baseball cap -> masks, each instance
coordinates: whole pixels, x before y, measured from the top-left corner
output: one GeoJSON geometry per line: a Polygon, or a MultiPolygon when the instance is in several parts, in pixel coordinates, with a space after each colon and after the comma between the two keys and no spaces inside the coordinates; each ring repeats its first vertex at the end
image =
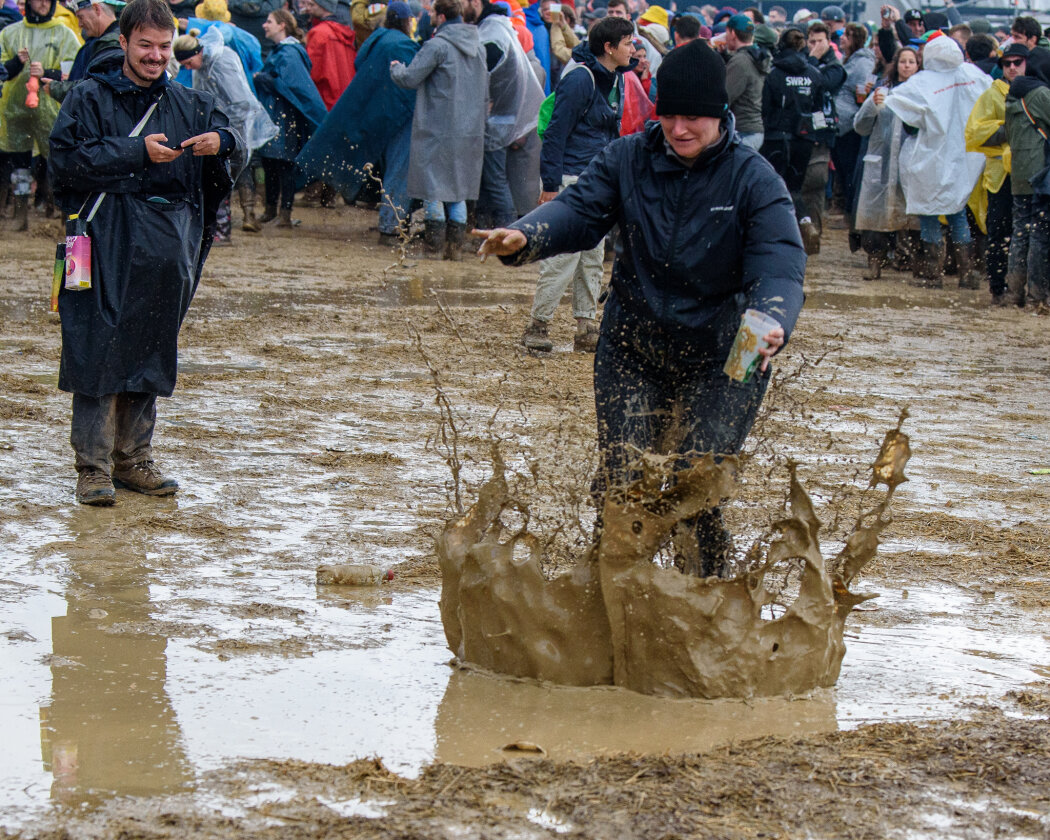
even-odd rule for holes
{"type": "Polygon", "coordinates": [[[909,9],[904,13],[903,18],[904,22],[924,21],[924,17],[922,11],[918,9],[909,9]]]}
{"type": "Polygon", "coordinates": [[[813,12],[805,8],[802,8],[796,11],[792,19],[793,23],[799,24],[813,15],[813,12]]]}
{"type": "Polygon", "coordinates": [[[1017,43],[1013,43],[1006,48],[998,61],[999,66],[1002,66],[1003,59],[1010,58],[1017,58],[1028,59],[1030,52],[1024,44],[1017,43]]]}
{"type": "Polygon", "coordinates": [[[387,6],[387,14],[393,13],[396,20],[409,20],[414,16],[410,7],[404,0],[393,0],[387,6]]]}
{"type": "Polygon", "coordinates": [[[730,17],[726,22],[727,28],[739,33],[748,33],[754,31],[754,24],[750,17],[743,13],[739,13],[730,17]]]}
{"type": "Polygon", "coordinates": [[[821,20],[826,21],[846,20],[846,12],[840,7],[832,5],[823,8],[820,14],[821,20]]]}

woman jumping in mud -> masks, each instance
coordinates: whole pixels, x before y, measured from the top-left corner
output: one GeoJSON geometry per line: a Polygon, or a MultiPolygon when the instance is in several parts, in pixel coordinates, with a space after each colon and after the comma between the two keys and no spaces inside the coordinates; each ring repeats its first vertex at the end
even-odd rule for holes
{"type": "MultiPolygon", "coordinates": [[[[659,124],[650,124],[645,132],[613,142],[592,162],[576,184],[508,228],[473,232],[484,239],[478,252],[516,265],[594,246],[618,223],[623,233],[603,317],[595,362],[594,387],[602,465],[595,489],[600,512],[606,490],[626,486],[636,451],[738,453],[753,423],[769,381],[769,359],[785,344],[801,309],[806,260],[788,189],[763,157],[740,142],[727,106],[724,61],[699,41],[671,52],[657,70],[659,124]],[[766,334],[760,370],[747,381],[734,381],[722,371],[746,309],[761,311],[781,324],[766,334]]],[[[704,575],[727,575],[733,542],[716,507],[693,520],[700,551],[685,567],[704,575]]]]}

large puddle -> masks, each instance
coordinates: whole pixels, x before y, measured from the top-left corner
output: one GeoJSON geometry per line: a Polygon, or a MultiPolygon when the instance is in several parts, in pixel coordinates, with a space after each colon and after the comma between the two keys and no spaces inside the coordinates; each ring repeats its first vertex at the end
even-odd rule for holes
{"type": "MultiPolygon", "coordinates": [[[[308,570],[253,572],[199,565],[191,577],[171,573],[165,562],[110,539],[105,554],[83,547],[75,541],[48,543],[37,561],[14,562],[0,585],[5,616],[0,655],[6,686],[0,708],[6,748],[0,753],[0,818],[9,825],[32,817],[52,801],[89,806],[114,795],[191,791],[199,774],[238,758],[289,758],[336,764],[376,755],[390,768],[409,776],[433,760],[471,765],[531,754],[566,760],[625,750],[652,754],[702,750],[747,737],[829,731],[866,722],[962,715],[972,701],[996,700],[1009,689],[1050,675],[1050,639],[1031,633],[1035,619],[997,596],[947,587],[882,589],[881,597],[860,607],[847,624],[847,652],[837,688],[794,700],[700,701],[648,697],[618,688],[566,688],[451,669],[439,614],[437,588],[317,589],[308,570]]],[[[104,541],[88,527],[91,545],[104,541]]]]}

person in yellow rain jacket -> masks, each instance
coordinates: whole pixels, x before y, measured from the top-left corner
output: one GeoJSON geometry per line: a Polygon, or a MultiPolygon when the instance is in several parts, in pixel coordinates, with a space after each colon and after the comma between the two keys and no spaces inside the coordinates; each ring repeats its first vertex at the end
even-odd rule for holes
{"type": "MultiPolygon", "coordinates": [[[[56,79],[61,78],[61,61],[73,61],[80,47],[79,37],[56,18],[56,0],[27,0],[24,20],[5,27],[0,33],[0,59],[5,77],[0,98],[0,152],[4,153],[0,173],[0,177],[10,178],[14,198],[15,230],[26,230],[28,225],[28,204],[32,175],[31,167],[34,144],[42,158],[47,156],[49,135],[60,108],[59,103],[47,96],[40,80],[45,77],[56,79]],[[35,98],[28,96],[27,84],[32,77],[38,89],[35,98]]],[[[38,182],[38,196],[47,195],[48,190],[40,191],[38,182]]]]}
{"type": "Polygon", "coordinates": [[[1005,126],[1006,97],[1012,81],[1025,72],[1028,49],[1022,44],[1011,44],[998,61],[1004,77],[996,80],[978,99],[968,119],[965,129],[966,151],[981,152],[986,156],[986,164],[979,188],[986,192],[986,219],[987,241],[985,262],[990,292],[994,305],[1001,305],[1005,299],[1009,244],[1012,228],[1012,197],[1010,181],[1010,148],[1006,141],[1005,126]]]}

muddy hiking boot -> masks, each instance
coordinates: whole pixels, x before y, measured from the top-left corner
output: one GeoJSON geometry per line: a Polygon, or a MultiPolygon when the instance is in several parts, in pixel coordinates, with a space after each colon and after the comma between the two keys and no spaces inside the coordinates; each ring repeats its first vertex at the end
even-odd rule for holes
{"type": "Polygon", "coordinates": [[[127,490],[151,496],[166,496],[175,494],[179,488],[177,481],[165,477],[152,459],[135,464],[118,466],[114,469],[113,476],[115,483],[127,490]]]}
{"type": "Polygon", "coordinates": [[[808,255],[815,255],[820,253],[820,241],[821,237],[820,232],[815,224],[809,218],[804,218],[799,224],[799,228],[805,252],[808,255]]]}
{"type": "Polygon", "coordinates": [[[267,204],[264,212],[262,216],[258,218],[259,224],[265,224],[270,222],[277,218],[278,213],[276,204],[271,205],[267,204]]]}
{"type": "Polygon", "coordinates": [[[553,343],[549,337],[549,324],[533,318],[523,333],[520,343],[527,349],[531,351],[542,352],[550,352],[553,348],[553,343]]]}
{"type": "Polygon", "coordinates": [[[103,470],[95,468],[84,468],[79,471],[75,494],[76,501],[81,504],[95,506],[112,506],[115,502],[115,491],[113,483],[110,478],[103,470]]]}
{"type": "Polygon", "coordinates": [[[291,209],[286,209],[282,208],[279,212],[278,220],[276,226],[278,228],[292,228],[295,224],[292,219],[291,214],[291,209]]]}
{"type": "Polygon", "coordinates": [[[579,353],[592,353],[596,352],[599,334],[599,328],[597,322],[593,319],[581,319],[577,324],[577,330],[574,336],[573,351],[579,353]]]}

